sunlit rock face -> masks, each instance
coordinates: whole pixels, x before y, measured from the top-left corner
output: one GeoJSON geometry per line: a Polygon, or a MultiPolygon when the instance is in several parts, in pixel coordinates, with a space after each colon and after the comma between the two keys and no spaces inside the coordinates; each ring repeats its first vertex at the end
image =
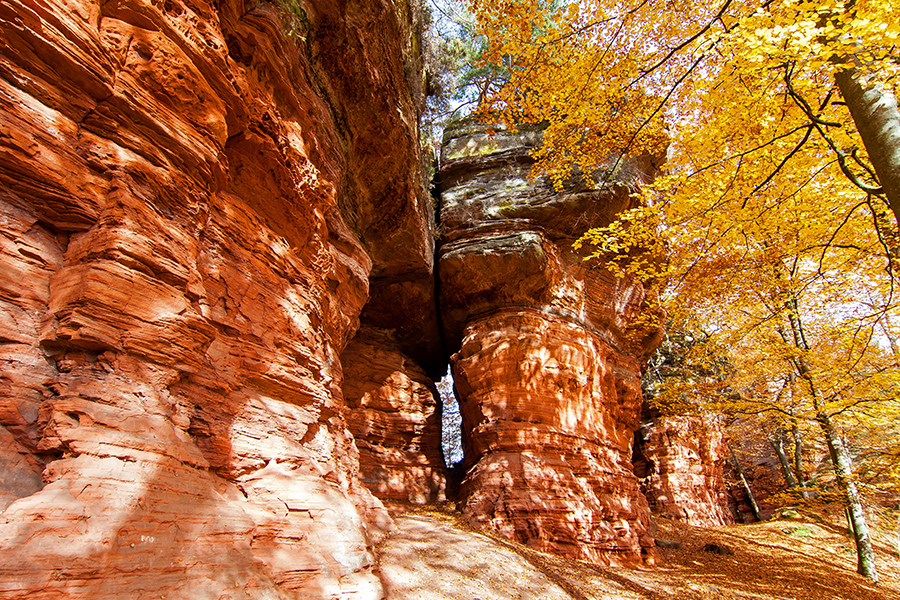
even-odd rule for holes
{"type": "Polygon", "coordinates": [[[398,349],[393,339],[381,332],[365,328],[351,342],[341,356],[344,373],[343,393],[348,409],[347,424],[355,438],[359,453],[361,480],[379,499],[420,504],[446,501],[446,468],[441,451],[441,418],[437,390],[433,381],[420,366],[398,349]]]}
{"type": "Polygon", "coordinates": [[[728,508],[727,487],[724,476],[728,452],[723,424],[715,416],[685,415],[663,416],[652,412],[645,406],[641,426],[635,435],[633,463],[636,474],[641,482],[641,488],[648,500],[654,515],[683,521],[695,526],[708,527],[732,524],[733,518],[728,508]]]}
{"type": "Polygon", "coordinates": [[[539,131],[486,133],[485,127],[469,124],[447,132],[441,163],[441,224],[445,229],[439,252],[440,296],[444,335],[453,354],[452,364],[462,409],[467,473],[460,490],[459,507],[470,521],[540,549],[606,564],[642,564],[654,561],[653,541],[648,534],[649,510],[631,468],[631,442],[641,414],[640,363],[659,343],[659,325],[637,325],[639,316],[648,314],[648,292],[638,280],[613,278],[601,265],[587,264],[572,250],[572,242],[589,227],[608,224],[622,211],[633,206],[630,194],[654,173],[650,158],[624,160],[607,183],[587,185],[577,177],[560,193],[542,180],[531,180],[529,150],[539,143],[539,131]]]}
{"type": "Polygon", "coordinates": [[[378,323],[386,303],[395,307],[403,324],[390,333],[400,349],[437,363],[440,351],[433,290],[431,210],[421,182],[416,121],[419,105],[409,8],[378,0],[295,2],[294,38],[284,35],[290,21],[271,3],[231,1],[141,0],[9,0],[0,6],[0,479],[0,595],[4,598],[382,598],[370,545],[391,522],[380,502],[360,482],[358,454],[342,392],[341,353],[363,320],[378,323]]]}

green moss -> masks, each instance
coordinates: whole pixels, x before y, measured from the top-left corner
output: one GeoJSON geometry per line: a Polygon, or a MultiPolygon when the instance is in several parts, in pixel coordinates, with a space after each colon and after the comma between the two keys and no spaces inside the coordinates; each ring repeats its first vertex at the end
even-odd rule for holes
{"type": "Polygon", "coordinates": [[[312,29],[310,21],[299,0],[273,0],[273,4],[281,10],[287,17],[285,21],[285,34],[289,37],[297,41],[306,42],[312,29]]]}
{"type": "Polygon", "coordinates": [[[477,157],[489,155],[501,149],[501,146],[495,140],[488,139],[475,143],[469,143],[464,146],[457,148],[453,148],[446,152],[447,159],[452,160],[469,157],[477,157]]]}
{"type": "Polygon", "coordinates": [[[805,525],[798,525],[800,526],[784,528],[782,531],[789,535],[795,535],[801,537],[814,536],[815,532],[809,527],[805,525]]]}

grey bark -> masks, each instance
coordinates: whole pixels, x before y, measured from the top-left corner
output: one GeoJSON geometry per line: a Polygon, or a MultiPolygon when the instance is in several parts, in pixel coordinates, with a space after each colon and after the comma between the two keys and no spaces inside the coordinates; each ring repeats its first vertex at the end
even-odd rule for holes
{"type": "MultiPolygon", "coordinates": [[[[792,360],[798,375],[807,382],[816,414],[816,420],[824,433],[833,464],[838,485],[844,491],[853,528],[858,560],[857,572],[875,583],[879,582],[872,543],[858,491],[852,478],[852,459],[830,416],[822,409],[825,403],[823,395],[808,364],[802,355],[792,360]]],[[[809,346],[805,339],[801,322],[797,314],[791,313],[788,316],[793,333],[794,343],[798,349],[809,350],[809,346]]],[[[782,327],[777,328],[785,342],[789,341],[782,327]]]]}
{"type": "Polygon", "coordinates": [[[794,467],[796,479],[803,492],[803,497],[805,498],[809,497],[806,488],[806,481],[803,474],[802,457],[802,442],[800,430],[798,423],[794,422],[792,425],[792,432],[794,443],[794,467]]]}
{"type": "Polygon", "coordinates": [[[866,85],[866,78],[858,69],[849,68],[836,73],[835,79],[850,112],[889,204],[896,217],[900,223],[900,113],[895,95],[889,90],[877,85],[866,85]]]}
{"type": "Polygon", "coordinates": [[[876,583],[878,579],[873,548],[861,501],[856,486],[852,479],[852,460],[843,440],[832,423],[830,418],[825,412],[818,412],[816,419],[825,434],[828,447],[833,463],[838,483],[845,491],[848,504],[848,510],[857,548],[858,563],[857,572],[876,583]]]}
{"type": "Polygon", "coordinates": [[[757,521],[761,521],[760,512],[751,489],[745,477],[741,464],[733,450],[734,449],[730,449],[731,456],[734,467],[737,472],[750,503],[754,515],[757,521]]]}
{"type": "Polygon", "coordinates": [[[782,427],[777,427],[772,436],[767,436],[770,444],[775,452],[781,466],[784,478],[786,483],[789,488],[794,488],[798,485],[793,472],[791,465],[784,448],[784,433],[782,427]]]}

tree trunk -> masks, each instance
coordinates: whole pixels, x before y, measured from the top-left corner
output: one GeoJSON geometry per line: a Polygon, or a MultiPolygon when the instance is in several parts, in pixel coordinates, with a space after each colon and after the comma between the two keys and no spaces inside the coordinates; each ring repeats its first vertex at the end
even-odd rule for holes
{"type": "MultiPolygon", "coordinates": [[[[803,355],[793,358],[797,373],[808,384],[812,401],[816,411],[816,419],[825,435],[826,440],[833,463],[838,484],[845,493],[853,527],[858,559],[857,572],[877,584],[878,578],[871,540],[858,492],[852,477],[852,459],[829,416],[823,409],[824,399],[813,374],[803,355]]],[[[788,317],[794,336],[795,346],[800,349],[810,350],[803,333],[802,324],[797,313],[789,313],[788,317]]],[[[782,328],[779,332],[784,340],[788,341],[782,328]]]]}
{"type": "Polygon", "coordinates": [[[900,221],[900,113],[896,98],[891,91],[881,86],[866,85],[866,77],[854,68],[847,68],[835,74],[835,79],[850,112],[889,204],[899,223],[900,221]]]}
{"type": "Polygon", "coordinates": [[[806,481],[803,474],[802,457],[802,440],[798,423],[794,422],[792,425],[792,432],[794,443],[794,468],[796,480],[803,491],[803,498],[809,498],[806,488],[806,481]]]}
{"type": "Polygon", "coordinates": [[[770,444],[775,452],[781,466],[785,481],[789,488],[794,488],[798,485],[796,480],[789,460],[784,449],[784,442],[783,429],[778,426],[775,431],[771,436],[767,435],[768,440],[770,444]]]}
{"type": "Polygon", "coordinates": [[[742,467],[733,449],[730,449],[731,456],[735,469],[737,472],[747,495],[754,515],[757,521],[761,521],[760,512],[751,489],[744,475],[742,467]]]}
{"type": "Polygon", "coordinates": [[[852,460],[842,439],[826,413],[820,411],[816,418],[825,435],[828,447],[833,463],[838,483],[846,495],[851,523],[857,549],[858,563],[857,572],[876,583],[878,579],[872,544],[861,501],[856,486],[852,479],[852,460]]]}

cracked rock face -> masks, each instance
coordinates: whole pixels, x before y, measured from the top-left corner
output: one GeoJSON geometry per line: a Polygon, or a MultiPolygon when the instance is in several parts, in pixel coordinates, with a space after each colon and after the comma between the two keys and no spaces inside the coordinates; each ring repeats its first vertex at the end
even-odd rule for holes
{"type": "Polygon", "coordinates": [[[439,325],[434,272],[433,212],[421,178],[417,123],[421,103],[414,6],[382,0],[292,0],[290,13],[251,0],[2,0],[0,15],[0,597],[25,599],[76,598],[383,598],[372,546],[393,524],[380,499],[423,503],[443,499],[445,478],[433,379],[443,368],[442,338],[450,349],[463,412],[467,468],[460,506],[470,520],[541,549],[606,563],[636,564],[653,561],[646,506],[628,462],[640,407],[639,364],[657,343],[659,330],[639,324],[649,294],[642,284],[584,264],[570,245],[587,227],[608,223],[631,205],[630,192],[653,172],[649,159],[626,160],[603,186],[573,181],[562,194],[530,180],[528,150],[540,141],[539,131],[490,135],[476,125],[458,128],[448,136],[441,172],[443,192],[439,325]]]}
{"type": "Polygon", "coordinates": [[[285,37],[286,16],[269,3],[188,0],[10,0],[0,4],[0,485],[0,594],[5,598],[382,598],[381,584],[373,571],[372,543],[391,523],[381,504],[360,482],[358,452],[349,428],[339,356],[368,313],[384,313],[370,297],[417,308],[392,335],[401,351],[415,350],[435,363],[440,351],[433,292],[431,214],[419,175],[415,87],[406,72],[412,18],[387,1],[299,2],[297,39],[285,37]]]}
{"type": "Polygon", "coordinates": [[[641,487],[649,502],[654,515],[683,521],[695,526],[710,527],[733,524],[733,518],[728,508],[727,488],[724,475],[727,452],[724,428],[720,420],[712,416],[694,415],[674,415],[664,416],[654,413],[644,406],[641,428],[636,432],[633,461],[636,474],[641,481],[641,487]]]}
{"type": "Polygon", "coordinates": [[[531,180],[529,150],[539,143],[539,131],[486,133],[484,126],[465,124],[446,133],[441,168],[441,223],[445,229],[439,252],[440,298],[445,338],[450,349],[463,420],[467,474],[461,485],[459,506],[469,521],[539,549],[606,564],[652,564],[655,554],[649,529],[649,510],[631,468],[631,441],[641,413],[640,362],[659,344],[660,328],[638,325],[637,317],[647,312],[647,291],[639,281],[615,278],[597,265],[585,265],[570,245],[589,227],[609,224],[619,212],[631,207],[630,193],[653,174],[649,159],[631,159],[605,183],[587,185],[578,178],[560,193],[541,180],[531,180]]]}
{"type": "Polygon", "coordinates": [[[381,332],[363,328],[341,355],[344,374],[343,394],[348,408],[348,426],[355,438],[359,453],[361,481],[381,500],[421,504],[446,501],[446,468],[441,450],[441,416],[437,390],[433,381],[420,366],[399,350],[395,341],[381,332]]]}

